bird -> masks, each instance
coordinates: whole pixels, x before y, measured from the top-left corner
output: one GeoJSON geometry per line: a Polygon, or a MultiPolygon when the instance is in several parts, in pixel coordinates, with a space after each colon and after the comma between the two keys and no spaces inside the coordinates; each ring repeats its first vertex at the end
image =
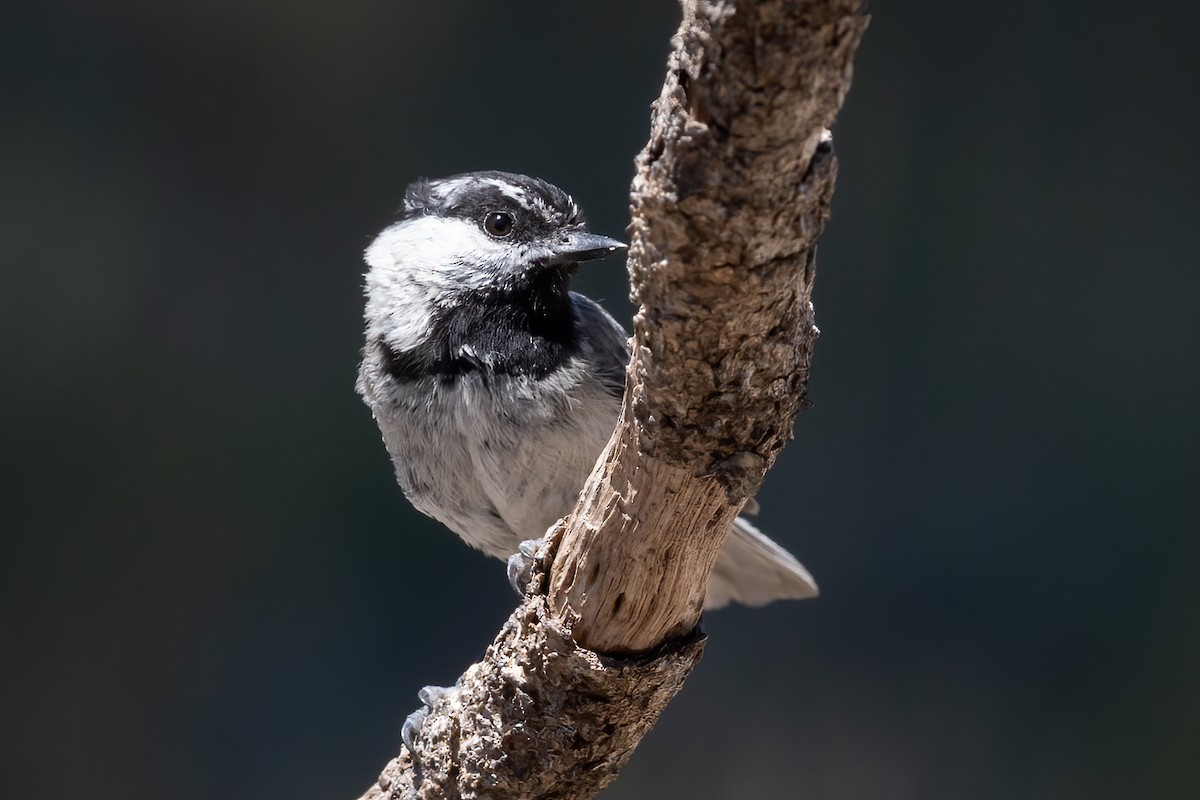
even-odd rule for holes
{"type": "MultiPolygon", "coordinates": [[[[621,241],[588,231],[580,208],[569,194],[547,181],[513,172],[481,171],[412,182],[395,217],[365,249],[365,339],[356,387],[376,421],[400,487],[413,506],[489,556],[507,560],[526,542],[540,537],[573,508],[586,479],[613,432],[622,403],[630,347],[625,329],[596,302],[569,289],[578,265],[626,251],[621,241]]],[[[710,578],[704,609],[717,609],[733,601],[756,607],[779,599],[806,599],[819,593],[811,574],[789,553],[742,517],[736,519],[710,578]]]]}

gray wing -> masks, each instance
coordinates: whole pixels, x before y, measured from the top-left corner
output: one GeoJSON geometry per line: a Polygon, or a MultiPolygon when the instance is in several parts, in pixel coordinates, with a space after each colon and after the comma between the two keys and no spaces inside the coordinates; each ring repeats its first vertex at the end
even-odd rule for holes
{"type": "Polygon", "coordinates": [[[584,339],[590,350],[588,357],[594,373],[605,390],[614,397],[620,398],[624,394],[626,368],[630,354],[627,334],[621,325],[598,304],[581,294],[571,293],[573,305],[580,327],[585,333],[584,339]]]}
{"type": "Polygon", "coordinates": [[[807,570],[788,552],[760,532],[744,518],[740,517],[735,520],[711,577],[705,601],[705,609],[717,609],[733,600],[749,606],[761,606],[776,600],[812,598],[818,595],[817,585],[807,570]]]}

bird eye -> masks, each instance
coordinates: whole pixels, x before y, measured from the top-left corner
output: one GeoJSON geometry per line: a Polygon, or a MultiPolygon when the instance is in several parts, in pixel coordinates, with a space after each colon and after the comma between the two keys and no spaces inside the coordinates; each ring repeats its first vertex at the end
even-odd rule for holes
{"type": "Polygon", "coordinates": [[[484,229],[490,235],[497,238],[502,238],[507,236],[512,232],[514,225],[514,219],[511,214],[504,212],[489,212],[484,220],[484,229]]]}

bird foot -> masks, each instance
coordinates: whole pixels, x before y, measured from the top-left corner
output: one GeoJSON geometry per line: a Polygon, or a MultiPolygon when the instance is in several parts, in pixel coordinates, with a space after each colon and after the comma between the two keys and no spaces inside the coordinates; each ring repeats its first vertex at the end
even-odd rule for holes
{"type": "Polygon", "coordinates": [[[401,735],[403,742],[415,761],[417,757],[414,742],[431,710],[432,706],[450,692],[457,688],[457,684],[453,687],[425,686],[418,693],[418,697],[423,706],[410,714],[409,714],[402,726],[401,735]]]}
{"type": "Polygon", "coordinates": [[[513,588],[519,596],[524,597],[528,590],[529,586],[537,560],[537,551],[542,543],[543,539],[531,539],[520,542],[517,552],[510,556],[507,563],[507,572],[509,581],[513,588]]]}

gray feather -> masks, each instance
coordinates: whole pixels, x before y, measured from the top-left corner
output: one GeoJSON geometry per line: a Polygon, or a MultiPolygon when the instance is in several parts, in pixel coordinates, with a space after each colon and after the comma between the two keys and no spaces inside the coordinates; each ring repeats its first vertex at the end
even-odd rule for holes
{"type": "Polygon", "coordinates": [[[715,609],[734,601],[750,606],[760,606],[780,599],[808,599],[818,596],[818,587],[809,572],[788,552],[760,532],[744,518],[739,517],[733,525],[709,582],[705,603],[705,609],[715,609]]]}

